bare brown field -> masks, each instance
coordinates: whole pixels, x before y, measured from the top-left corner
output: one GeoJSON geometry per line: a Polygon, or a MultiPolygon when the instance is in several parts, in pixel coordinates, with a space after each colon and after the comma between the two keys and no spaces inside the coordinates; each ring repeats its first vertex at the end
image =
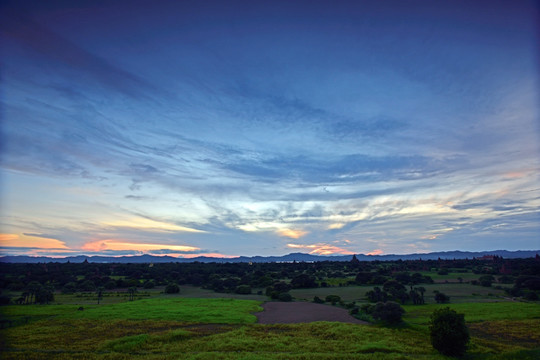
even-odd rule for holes
{"type": "Polygon", "coordinates": [[[320,321],[335,321],[347,323],[364,324],[368,324],[351,316],[346,309],[339,308],[334,306],[305,302],[267,302],[262,305],[264,311],[253,314],[258,317],[258,323],[265,324],[294,323],[306,323],[320,321]]]}

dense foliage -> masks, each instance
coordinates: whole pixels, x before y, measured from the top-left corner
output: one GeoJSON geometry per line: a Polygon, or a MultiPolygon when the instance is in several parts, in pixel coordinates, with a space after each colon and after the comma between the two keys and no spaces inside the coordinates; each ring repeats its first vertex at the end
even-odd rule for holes
{"type": "MultiPolygon", "coordinates": [[[[0,286],[2,290],[1,303],[46,303],[52,301],[55,292],[69,294],[134,288],[143,289],[164,288],[170,284],[199,286],[216,292],[246,294],[255,292],[267,295],[273,299],[278,299],[280,295],[296,289],[356,286],[374,286],[365,296],[373,303],[392,301],[404,304],[423,305],[426,300],[425,287],[433,283],[433,274],[464,274],[457,277],[460,283],[464,282],[507,291],[509,296],[537,300],[540,294],[540,258],[516,259],[505,259],[495,257],[489,260],[414,260],[406,261],[338,262],[248,263],[139,263],[58,263],[16,264],[0,263],[0,286]],[[468,273],[477,275],[475,279],[466,278],[468,273]],[[19,298],[9,298],[14,293],[22,294],[19,298]]],[[[434,294],[438,303],[447,303],[450,299],[444,294],[434,294]]],[[[330,289],[324,296],[333,293],[330,289]]]]}
{"type": "Polygon", "coordinates": [[[455,311],[447,307],[441,309],[435,310],[432,315],[429,327],[430,331],[430,337],[433,347],[441,353],[448,356],[462,356],[465,354],[470,337],[468,328],[465,324],[464,314],[459,314],[455,311]]]}
{"type": "Polygon", "coordinates": [[[391,301],[384,303],[380,302],[375,305],[371,310],[371,314],[374,319],[392,325],[400,323],[402,321],[402,317],[405,311],[399,304],[391,301]]]}

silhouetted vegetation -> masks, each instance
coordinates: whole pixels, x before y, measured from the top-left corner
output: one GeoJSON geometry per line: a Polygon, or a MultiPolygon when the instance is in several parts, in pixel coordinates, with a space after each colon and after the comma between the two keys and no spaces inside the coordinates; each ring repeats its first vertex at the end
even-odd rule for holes
{"type": "Polygon", "coordinates": [[[455,311],[447,307],[433,311],[429,327],[430,331],[430,337],[433,347],[441,353],[448,356],[462,356],[465,354],[470,337],[468,328],[465,324],[464,314],[459,314],[455,311]]]}
{"type": "MultiPolygon", "coordinates": [[[[422,305],[426,303],[426,286],[434,284],[434,279],[449,278],[456,284],[470,284],[504,290],[511,296],[536,301],[540,293],[540,258],[516,259],[505,259],[495,256],[488,259],[383,261],[363,262],[359,261],[343,262],[244,263],[159,263],[155,264],[135,263],[131,264],[109,263],[76,263],[0,264],[0,288],[5,290],[1,303],[47,303],[53,301],[55,293],[60,292],[64,294],[91,293],[97,294],[120,289],[128,293],[128,289],[160,289],[168,294],[171,289],[170,284],[199,286],[216,292],[247,295],[256,292],[265,294],[274,300],[293,289],[330,288],[324,296],[332,294],[331,287],[364,286],[374,286],[366,294],[366,299],[374,303],[392,301],[404,304],[422,305]],[[20,293],[19,297],[13,297],[12,293],[20,293]]],[[[438,291],[432,299],[440,303],[448,302],[450,297],[438,291]]]]}

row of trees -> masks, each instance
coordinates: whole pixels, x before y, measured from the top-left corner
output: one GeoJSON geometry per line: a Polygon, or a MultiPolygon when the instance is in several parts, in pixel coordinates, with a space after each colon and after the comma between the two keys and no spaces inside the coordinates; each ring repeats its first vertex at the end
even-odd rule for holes
{"type": "MultiPolygon", "coordinates": [[[[533,300],[537,299],[540,291],[540,259],[515,259],[507,260],[499,258],[492,261],[466,260],[438,260],[351,262],[281,263],[190,263],[124,264],[82,263],[0,264],[0,288],[28,293],[23,302],[35,302],[35,295],[29,296],[32,291],[28,286],[37,283],[46,289],[68,293],[81,292],[94,292],[100,289],[108,290],[133,287],[150,289],[156,286],[166,286],[171,283],[182,285],[187,284],[204,287],[219,292],[249,293],[254,288],[272,289],[267,291],[273,298],[287,292],[275,287],[277,283],[284,282],[292,288],[309,288],[338,283],[342,286],[355,285],[372,285],[376,286],[369,295],[371,301],[393,301],[404,303],[422,304],[425,300],[425,291],[423,285],[434,282],[429,276],[422,275],[419,271],[430,270],[445,273],[450,269],[455,272],[477,272],[482,275],[477,281],[481,286],[492,286],[496,283],[515,284],[509,291],[510,296],[523,296],[533,300]]],[[[41,302],[45,296],[37,296],[41,302]]]]}

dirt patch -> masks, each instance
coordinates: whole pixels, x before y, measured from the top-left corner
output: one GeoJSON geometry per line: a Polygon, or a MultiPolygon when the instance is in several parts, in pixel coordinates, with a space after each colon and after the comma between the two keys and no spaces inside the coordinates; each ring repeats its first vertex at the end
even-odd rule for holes
{"type": "Polygon", "coordinates": [[[360,324],[368,324],[365,322],[357,319],[351,316],[346,309],[339,308],[334,306],[305,302],[268,302],[262,305],[264,311],[254,314],[258,319],[258,323],[265,324],[294,323],[305,323],[319,321],[335,321],[360,324]]]}

